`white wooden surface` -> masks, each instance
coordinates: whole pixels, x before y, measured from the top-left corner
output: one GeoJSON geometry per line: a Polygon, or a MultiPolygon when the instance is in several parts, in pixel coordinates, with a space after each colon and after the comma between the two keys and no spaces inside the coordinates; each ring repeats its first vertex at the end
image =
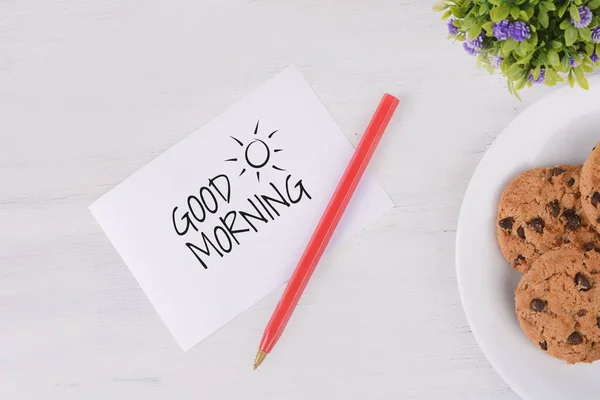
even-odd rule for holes
{"type": "Polygon", "coordinates": [[[485,360],[472,335],[460,305],[454,269],[455,228],[463,193],[480,158],[501,129],[523,109],[548,91],[540,88],[526,93],[522,104],[509,95],[501,78],[475,69],[473,60],[445,39],[445,26],[426,0],[313,0],[309,1],[247,0],[4,0],[0,2],[0,399],[421,399],[517,399],[485,360]],[[86,208],[91,202],[180,139],[214,117],[292,62],[297,64],[354,144],[384,90],[402,98],[401,107],[376,155],[372,170],[398,206],[329,256],[318,269],[284,337],[260,370],[253,373],[250,366],[261,334],[281,291],[272,294],[191,351],[182,353],[86,208]]]}

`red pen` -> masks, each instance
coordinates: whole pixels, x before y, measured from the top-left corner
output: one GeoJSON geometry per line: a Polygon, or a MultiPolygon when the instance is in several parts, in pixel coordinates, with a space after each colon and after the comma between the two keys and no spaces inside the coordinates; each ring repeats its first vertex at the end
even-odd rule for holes
{"type": "Polygon", "coordinates": [[[273,348],[283,332],[313,272],[329,242],[349,202],[352,197],[369,162],[399,102],[397,98],[389,94],[385,94],[359,143],[324,212],[300,259],[264,332],[254,364],[255,371],[273,348]]]}

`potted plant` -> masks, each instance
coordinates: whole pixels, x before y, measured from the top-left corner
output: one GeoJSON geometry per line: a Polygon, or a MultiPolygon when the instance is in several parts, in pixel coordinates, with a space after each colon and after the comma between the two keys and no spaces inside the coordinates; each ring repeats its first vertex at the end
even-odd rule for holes
{"type": "Polygon", "coordinates": [[[450,39],[461,42],[466,53],[475,57],[478,67],[487,69],[491,74],[498,70],[507,78],[509,91],[518,97],[518,91],[526,87],[538,84],[553,86],[566,80],[572,87],[576,84],[587,90],[589,86],[586,74],[593,72],[596,66],[600,65],[600,0],[443,0],[434,6],[434,10],[443,12],[442,19],[446,20],[450,39]]]}

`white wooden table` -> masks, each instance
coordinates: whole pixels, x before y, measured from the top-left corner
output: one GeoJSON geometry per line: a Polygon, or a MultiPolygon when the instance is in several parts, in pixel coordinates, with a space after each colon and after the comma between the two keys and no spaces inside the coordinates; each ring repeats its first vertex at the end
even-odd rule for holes
{"type": "Polygon", "coordinates": [[[446,39],[446,29],[428,1],[394,0],[297,1],[250,0],[0,0],[0,400],[37,399],[424,399],[517,399],[484,358],[472,336],[461,307],[454,271],[455,229],[462,197],[471,175],[487,147],[510,120],[548,90],[539,88],[526,93],[522,104],[509,95],[501,78],[476,69],[473,60],[446,39]],[[278,290],[186,354],[180,350],[87,209],[96,198],[291,63],[297,64],[354,144],[383,92],[388,91],[402,98],[401,107],[374,159],[372,170],[398,206],[330,255],[319,267],[278,347],[257,373],[250,368],[263,329],[280,294],[278,290]]]}

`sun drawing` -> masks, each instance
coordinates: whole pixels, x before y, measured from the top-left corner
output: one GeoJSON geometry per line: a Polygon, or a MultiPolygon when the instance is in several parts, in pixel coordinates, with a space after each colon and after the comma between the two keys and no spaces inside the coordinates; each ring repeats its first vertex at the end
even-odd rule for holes
{"type": "MultiPolygon", "coordinates": [[[[270,140],[278,131],[277,129],[269,134],[265,140],[256,137],[246,145],[238,138],[231,136],[232,139],[240,146],[244,148],[244,158],[245,162],[239,175],[240,177],[246,172],[248,168],[255,170],[258,182],[260,182],[260,169],[270,166],[273,169],[280,171],[285,171],[285,169],[279,167],[272,162],[272,153],[277,153],[283,150],[279,148],[271,149],[265,141],[266,140],[270,140]]],[[[258,137],[259,124],[258,120],[254,130],[254,135],[258,137]]],[[[231,162],[236,162],[241,161],[237,158],[230,158],[224,161],[231,162]]]]}

